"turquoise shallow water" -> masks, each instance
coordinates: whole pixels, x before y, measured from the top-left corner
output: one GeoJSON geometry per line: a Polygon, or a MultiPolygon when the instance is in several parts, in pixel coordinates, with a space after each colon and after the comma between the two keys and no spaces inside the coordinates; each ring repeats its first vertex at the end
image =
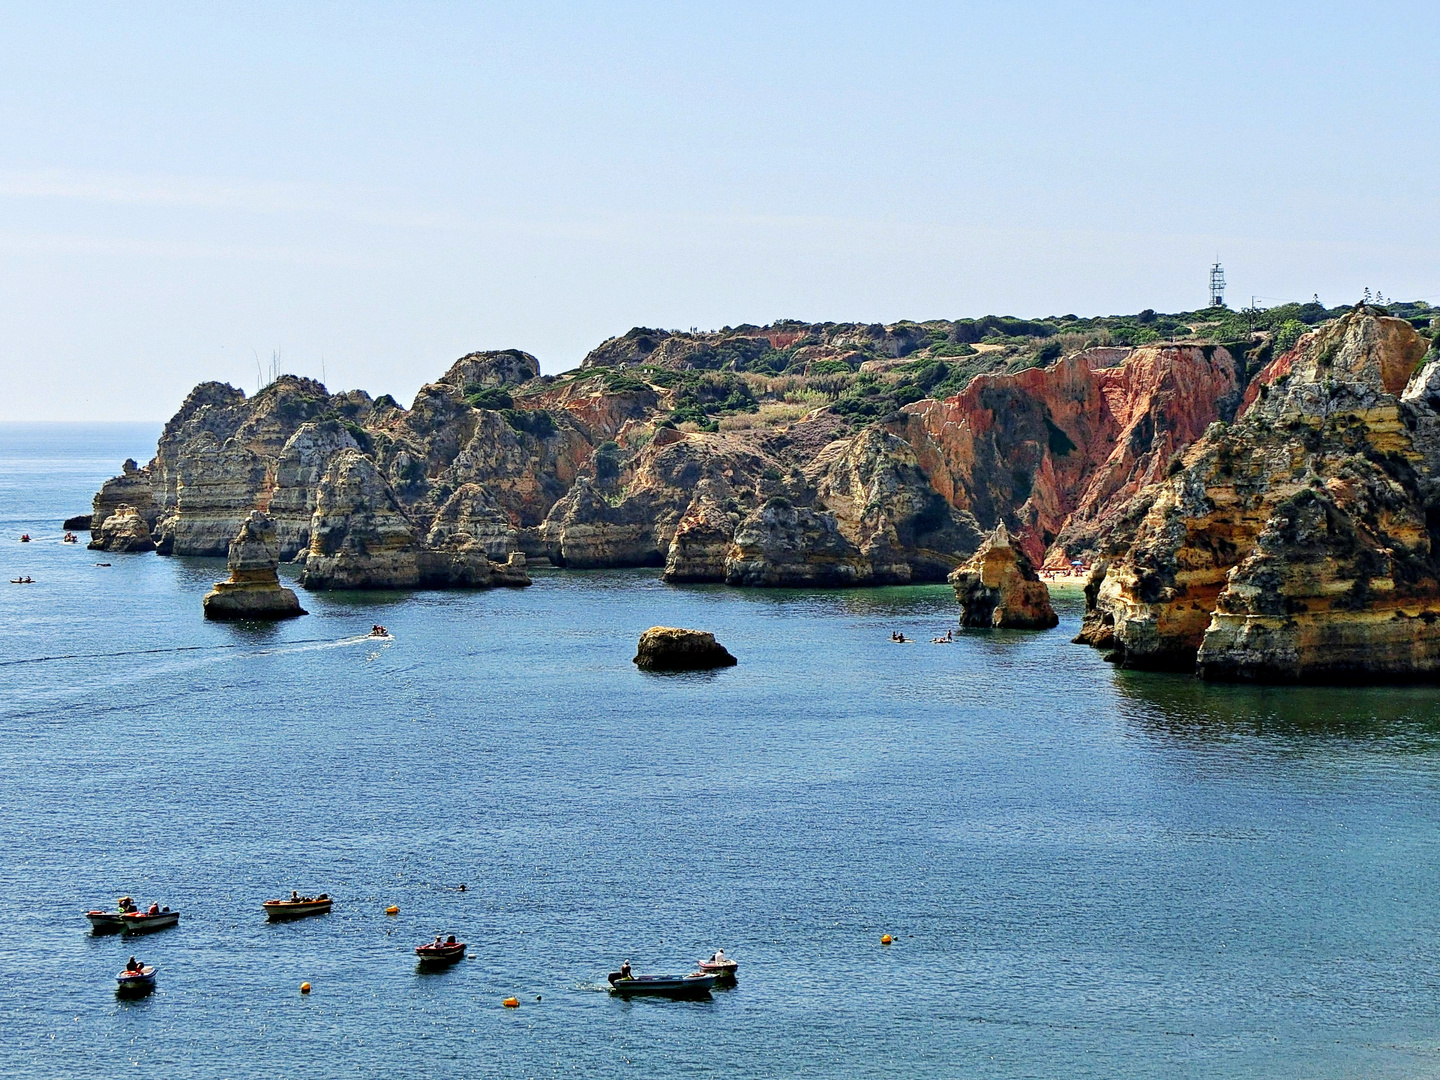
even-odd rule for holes
{"type": "Polygon", "coordinates": [[[665,587],[653,572],[540,573],[527,591],[302,597],[310,616],[266,629],[205,624],[198,602],[221,562],[93,554],[58,543],[59,525],[127,455],[148,456],[156,427],[0,427],[0,576],[34,575],[35,586],[0,585],[0,884],[11,914],[0,991],[0,1071],[9,1076],[555,1076],[1400,1077],[1440,1073],[1440,797],[1440,713],[1434,688],[1289,690],[1212,687],[1181,677],[1114,672],[1090,649],[1070,645],[1080,607],[1064,600],[1061,628],[1048,634],[966,634],[952,646],[890,644],[892,628],[925,640],[955,623],[954,598],[942,587],[803,593],[665,587]],[[719,945],[742,961],[740,985],[701,1003],[619,1002],[601,991],[605,973],[628,957],[639,970],[681,969],[719,945]],[[647,676],[629,663],[638,632],[657,622],[713,628],[741,665],[707,676],[647,676]],[[182,909],[182,926],[138,943],[89,936],[81,912],[123,893],[182,909]],[[293,887],[336,896],[334,915],[287,926],[265,925],[258,903],[293,887]],[[439,931],[471,941],[473,958],[440,975],[417,974],[410,948],[439,931]],[[116,1002],[112,977],[132,950],[160,967],[159,990],[139,1003],[116,1002]],[[396,633],[388,645],[360,637],[377,620],[396,633]]]}

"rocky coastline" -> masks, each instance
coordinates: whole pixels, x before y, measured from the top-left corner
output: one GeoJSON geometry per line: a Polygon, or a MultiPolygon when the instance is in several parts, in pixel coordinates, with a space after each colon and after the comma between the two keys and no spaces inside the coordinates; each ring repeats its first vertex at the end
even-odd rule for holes
{"type": "Polygon", "coordinates": [[[1258,375],[1234,424],[1216,422],[1172,464],[1165,479],[1139,493],[1125,514],[1139,526],[1087,586],[1087,614],[1080,640],[1109,650],[1122,666],[1195,672],[1207,679],[1273,682],[1340,682],[1427,678],[1440,675],[1440,357],[1421,365],[1428,345],[1409,324],[1362,304],[1347,315],[1308,334],[1258,375]]]}
{"type": "Polygon", "coordinates": [[[1085,346],[1040,363],[983,370],[943,397],[926,396],[922,384],[957,346],[901,323],[882,334],[777,325],[709,336],[638,330],[599,346],[575,372],[542,377],[536,358],[518,350],[468,354],[418,392],[410,407],[360,391],[332,393],[315,380],[285,375],[252,396],[219,382],[197,385],[164,430],[149,464],[130,462],[93,499],[92,547],[180,555],[221,555],[254,509],[273,520],[280,558],[297,561],[305,589],[472,588],[528,584],[528,566],[661,568],[664,580],[750,587],[865,586],[952,580],[976,620],[994,625],[1054,625],[1036,567],[1094,561],[1082,641],[1107,649],[1124,665],[1196,671],[1207,678],[1307,681],[1353,676],[1420,677],[1440,668],[1432,523],[1440,520],[1440,358],[1413,321],[1362,304],[1312,328],[1277,356],[1263,334],[1248,346],[1200,341],[1085,346]],[[756,374],[739,360],[768,348],[802,376],[756,374]]]}

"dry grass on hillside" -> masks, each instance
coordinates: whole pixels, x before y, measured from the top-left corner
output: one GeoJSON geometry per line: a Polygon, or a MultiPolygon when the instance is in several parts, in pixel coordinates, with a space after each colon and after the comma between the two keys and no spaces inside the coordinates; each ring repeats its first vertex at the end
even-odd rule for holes
{"type": "Polygon", "coordinates": [[[817,406],[807,402],[776,401],[762,404],[756,413],[739,413],[720,417],[718,423],[721,431],[737,431],[769,428],[791,423],[800,419],[817,406]]]}

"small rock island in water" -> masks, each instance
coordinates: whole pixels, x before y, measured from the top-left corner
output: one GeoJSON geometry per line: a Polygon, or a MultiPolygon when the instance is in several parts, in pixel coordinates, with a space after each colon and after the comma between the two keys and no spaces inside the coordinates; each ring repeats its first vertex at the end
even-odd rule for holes
{"type": "Polygon", "coordinates": [[[419,391],[410,407],[357,390],[333,394],[315,380],[285,375],[252,396],[220,382],[198,385],[166,426],[149,464],[128,463],[93,499],[92,548],[180,555],[221,555],[254,509],[273,520],[278,558],[296,561],[305,589],[470,588],[528,584],[530,566],[663,568],[664,580],[758,587],[870,586],[951,580],[968,626],[1047,628],[1056,622],[1039,569],[1093,562],[1082,641],[1107,649],[1120,664],[1194,671],[1208,678],[1290,681],[1440,676],[1440,567],[1434,554],[1440,511],[1440,370],[1426,307],[1402,318],[1367,304],[1333,310],[1297,304],[1289,322],[1254,332],[1225,309],[1123,320],[964,320],[886,325],[779,323],[704,333],[636,329],[596,347],[575,372],[542,377],[535,357],[517,350],[468,354],[419,391]],[[1123,346],[1083,336],[1098,321],[1123,346]],[[1027,344],[981,345],[993,333],[1027,344]]]}
{"type": "Polygon", "coordinates": [[[737,660],[710,632],[658,626],[646,630],[641,636],[633,663],[643,670],[665,671],[703,670],[737,665],[737,660]]]}
{"type": "Polygon", "coordinates": [[[274,522],[260,510],[253,510],[229,545],[227,563],[231,575],[227,581],[216,583],[212,591],[204,596],[202,602],[205,617],[218,620],[271,619],[290,618],[306,614],[293,591],[280,585],[277,573],[279,548],[274,522]]]}

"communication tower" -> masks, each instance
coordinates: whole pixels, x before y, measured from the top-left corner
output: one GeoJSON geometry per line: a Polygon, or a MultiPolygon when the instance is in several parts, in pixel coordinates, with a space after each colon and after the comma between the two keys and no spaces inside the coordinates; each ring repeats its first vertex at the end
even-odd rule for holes
{"type": "Polygon", "coordinates": [[[1223,268],[1218,259],[1211,267],[1209,277],[1210,307],[1225,307],[1224,299],[1225,279],[1223,268]]]}

